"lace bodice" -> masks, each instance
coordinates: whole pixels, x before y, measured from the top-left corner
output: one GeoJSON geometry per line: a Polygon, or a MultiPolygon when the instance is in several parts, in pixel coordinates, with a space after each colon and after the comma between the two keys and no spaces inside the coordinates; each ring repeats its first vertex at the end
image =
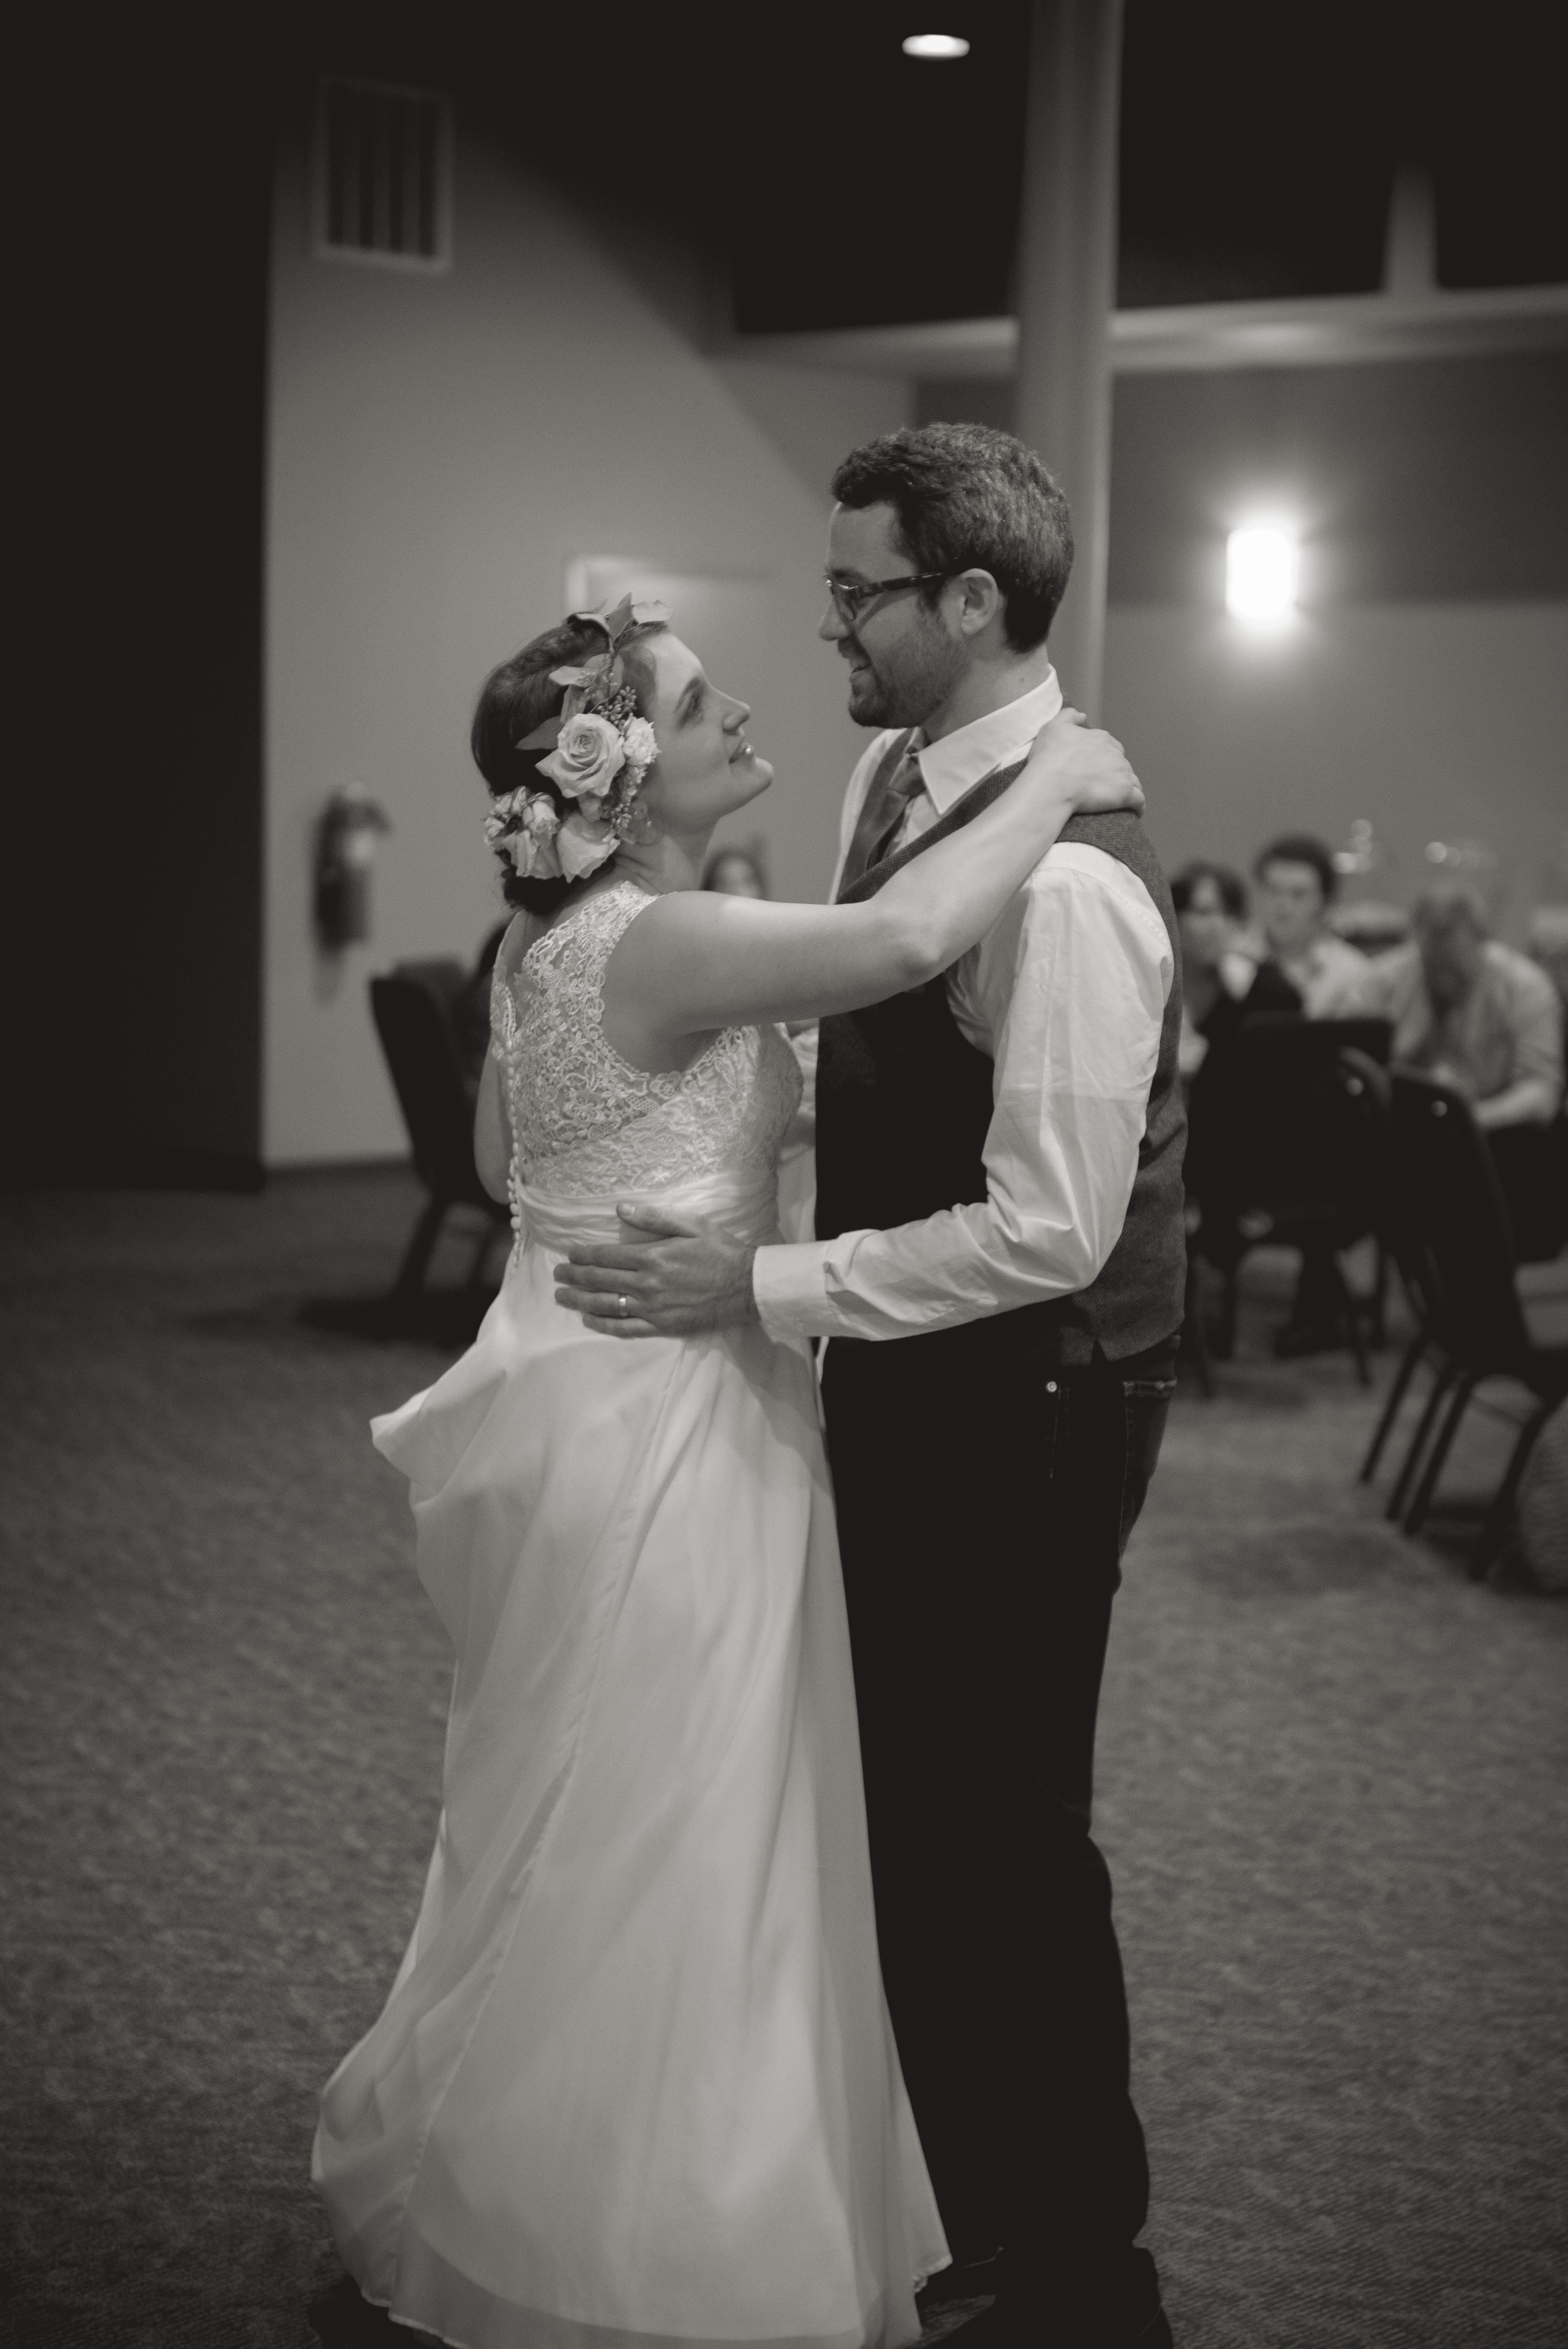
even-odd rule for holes
{"type": "Polygon", "coordinates": [[[754,1177],[772,1172],[782,1136],[799,1102],[802,1081],[783,1032],[774,1028],[726,1028],[685,1071],[649,1074],[624,1061],[602,1033],[604,968],[620,936],[653,899],[633,882],[623,882],[595,896],[537,939],[508,968],[506,947],[498,959],[491,999],[492,1042],[502,1071],[513,1140],[511,1175],[515,1215],[520,1186],[560,1197],[665,1189],[725,1171],[754,1177]]]}

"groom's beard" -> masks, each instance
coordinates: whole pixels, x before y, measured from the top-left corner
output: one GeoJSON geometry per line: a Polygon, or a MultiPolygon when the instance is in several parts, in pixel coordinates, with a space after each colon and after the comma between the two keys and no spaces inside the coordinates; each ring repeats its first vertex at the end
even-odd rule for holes
{"type": "Polygon", "coordinates": [[[947,698],[965,664],[964,650],[935,628],[903,642],[874,667],[857,638],[845,638],[839,649],[850,666],[849,713],[853,722],[872,730],[923,726],[947,698]]]}

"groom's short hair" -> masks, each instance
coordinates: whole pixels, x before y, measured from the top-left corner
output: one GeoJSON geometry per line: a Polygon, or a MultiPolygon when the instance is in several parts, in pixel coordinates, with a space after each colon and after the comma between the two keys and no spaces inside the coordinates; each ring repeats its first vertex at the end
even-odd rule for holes
{"type": "MultiPolygon", "coordinates": [[[[914,568],[949,577],[972,567],[990,572],[1006,600],[1005,634],[1014,650],[1029,651],[1044,641],[1067,585],[1074,554],[1069,507],[1063,492],[1039,458],[1014,436],[981,424],[940,422],[901,429],[853,450],[832,476],[831,493],[841,504],[858,510],[886,502],[896,512],[898,536],[914,568]]],[[[934,605],[940,585],[922,591],[934,605]]]]}

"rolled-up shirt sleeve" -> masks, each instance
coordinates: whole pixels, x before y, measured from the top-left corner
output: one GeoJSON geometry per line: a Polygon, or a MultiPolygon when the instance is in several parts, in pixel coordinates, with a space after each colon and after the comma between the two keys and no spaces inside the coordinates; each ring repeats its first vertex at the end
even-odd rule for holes
{"type": "Polygon", "coordinates": [[[754,1292],[764,1326],[776,1338],[820,1335],[885,1340],[940,1330],[1083,1289],[1098,1276],[1121,1231],[1137,1165],[1174,961],[1166,926],[1141,881],[1119,862],[1078,843],[1053,848],[986,937],[960,965],[949,990],[961,1027],[995,1061],[993,1115],[984,1148],[987,1198],[886,1230],[853,1230],[830,1240],[758,1249],[754,1292]]]}

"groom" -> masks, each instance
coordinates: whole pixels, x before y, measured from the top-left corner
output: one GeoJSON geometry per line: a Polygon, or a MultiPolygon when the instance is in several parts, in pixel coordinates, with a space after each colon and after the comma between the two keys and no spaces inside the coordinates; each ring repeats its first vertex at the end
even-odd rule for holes
{"type": "MultiPolygon", "coordinates": [[[[955,2265],[934,2288],[947,2297],[995,2296],[965,2349],[1160,2349],[1170,2342],[1151,2256],[1137,2246],[1150,2190],[1142,2133],[1129,2094],[1129,2023],[1106,1866],[1089,1834],[1096,1709],[1120,1557],[1156,1461],[1172,1384],[1184,1283],[1178,962],[1171,894],[1136,816],[1076,818],[982,943],[932,985],[820,1025],[817,1242],[750,1250],[638,1210],[624,1247],[585,1249],[562,1274],[562,1301],[594,1314],[623,1290],[640,1321],[679,1334],[756,1318],[777,1338],[826,1337],[822,1385],[853,1647],[882,1962],[900,2054],[955,2265]]],[[[1062,699],[1045,641],[1073,557],[1067,502],[1040,461],[1011,436],[971,424],[901,431],[853,451],[835,474],[823,634],[848,663],[851,715],[879,733],[853,773],[843,814],[836,898],[860,900],[1005,790],[1062,699]]]]}

